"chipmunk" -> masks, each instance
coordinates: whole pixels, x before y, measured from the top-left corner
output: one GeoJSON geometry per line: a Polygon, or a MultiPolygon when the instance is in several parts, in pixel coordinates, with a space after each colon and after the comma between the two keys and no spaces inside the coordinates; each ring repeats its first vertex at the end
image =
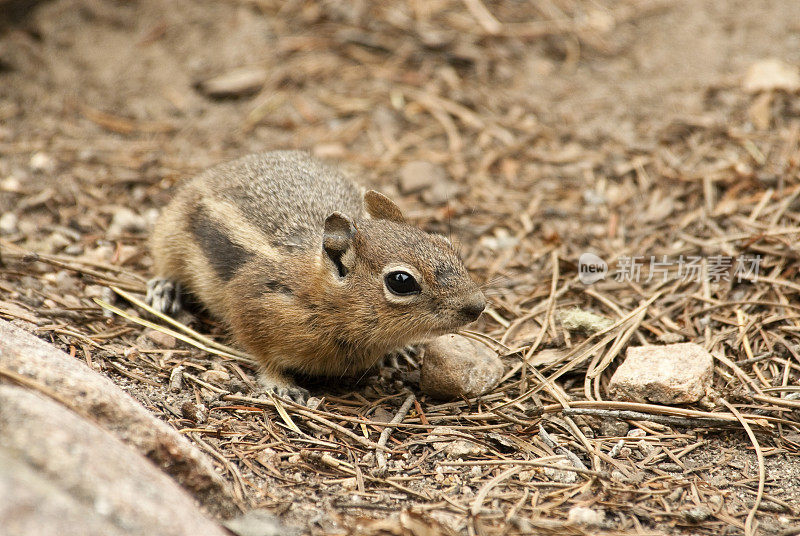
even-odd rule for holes
{"type": "Polygon", "coordinates": [[[175,314],[180,308],[180,293],[187,290],[228,327],[234,340],[260,363],[262,385],[278,395],[304,400],[309,394],[286,377],[287,371],[329,376],[359,373],[369,368],[389,352],[456,330],[477,319],[485,308],[485,296],[470,277],[447,237],[425,232],[407,223],[396,204],[380,193],[362,189],[336,169],[300,151],[277,151],[252,155],[211,168],[182,185],[155,225],[151,245],[156,277],[148,283],[147,301],[158,311],[175,314]]]}

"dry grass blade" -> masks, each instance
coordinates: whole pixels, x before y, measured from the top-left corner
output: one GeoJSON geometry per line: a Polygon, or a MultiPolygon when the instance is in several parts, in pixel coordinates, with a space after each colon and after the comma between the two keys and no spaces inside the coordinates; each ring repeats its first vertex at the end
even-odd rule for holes
{"type": "Polygon", "coordinates": [[[766,478],[763,453],[759,443],[753,431],[749,425],[739,412],[729,403],[725,399],[720,399],[721,403],[727,407],[736,417],[740,422],[745,430],[753,446],[756,453],[758,466],[758,489],[755,501],[747,516],[745,523],[745,532],[746,536],[751,536],[756,533],[753,524],[754,518],[763,498],[765,481],[766,478]]]}
{"type": "Polygon", "coordinates": [[[184,334],[159,325],[136,316],[130,315],[126,312],[98,298],[92,300],[99,306],[135,323],[158,331],[172,336],[184,342],[207,352],[223,357],[249,364],[253,364],[252,359],[207,346],[204,343],[184,334]]]}
{"type": "Polygon", "coordinates": [[[281,417],[288,427],[298,434],[303,435],[303,433],[300,429],[294,422],[289,415],[281,403],[276,397],[269,393],[269,397],[272,401],[275,408],[281,417]]]}
{"type": "Polygon", "coordinates": [[[521,467],[516,466],[507,469],[484,484],[477,493],[470,508],[470,514],[474,517],[479,515],[484,501],[489,492],[500,483],[517,473],[521,470],[521,467]]]}
{"type": "Polygon", "coordinates": [[[219,343],[201,334],[175,319],[156,310],[151,307],[131,294],[113,286],[109,287],[117,294],[145,311],[177,328],[192,338],[208,347],[214,348],[229,355],[235,355],[248,360],[253,361],[247,354],[238,351],[225,345],[219,343]]]}

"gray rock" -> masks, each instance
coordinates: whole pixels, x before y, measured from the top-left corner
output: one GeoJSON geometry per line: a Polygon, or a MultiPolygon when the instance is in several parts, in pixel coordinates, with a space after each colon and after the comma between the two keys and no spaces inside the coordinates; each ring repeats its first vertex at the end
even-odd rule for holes
{"type": "Polygon", "coordinates": [[[675,404],[696,402],[705,396],[711,385],[713,370],[713,357],[701,346],[694,343],[678,343],[661,346],[651,346],[629,347],[625,360],[615,372],[609,383],[609,393],[617,399],[641,402],[652,402],[664,404],[675,404]]]}
{"type": "Polygon", "coordinates": [[[502,362],[493,350],[478,342],[458,334],[449,334],[436,338],[425,346],[419,386],[425,393],[437,398],[448,399],[479,396],[489,391],[498,383],[504,372],[504,367],[502,362]]]}
{"type": "Polygon", "coordinates": [[[167,424],[157,419],[142,406],[108,379],[96,373],[79,360],[73,358],[34,336],[0,319],[0,367],[41,384],[54,393],[73,411],[90,419],[148,458],[188,490],[210,510],[226,518],[238,511],[230,487],[217,473],[209,458],[167,424]]]}
{"type": "Polygon", "coordinates": [[[0,494],[4,499],[0,504],[0,516],[3,520],[2,533],[11,535],[56,534],[63,536],[103,535],[114,536],[126,534],[108,520],[95,515],[90,505],[82,504],[80,500],[68,491],[57,485],[47,476],[19,460],[16,454],[0,446],[0,494]]]}
{"type": "Polygon", "coordinates": [[[16,386],[0,384],[0,483],[3,499],[0,503],[0,518],[7,534],[146,535],[224,535],[223,531],[197,508],[192,498],[173,481],[132,448],[124,444],[103,429],[47,397],[16,386]]]}

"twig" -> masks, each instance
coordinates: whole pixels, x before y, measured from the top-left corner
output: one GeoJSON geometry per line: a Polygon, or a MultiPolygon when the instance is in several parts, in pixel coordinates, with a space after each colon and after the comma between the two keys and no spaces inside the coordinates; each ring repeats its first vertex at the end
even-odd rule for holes
{"type": "Polygon", "coordinates": [[[754,433],[749,425],[736,408],[723,399],[719,401],[728,408],[736,417],[742,425],[755,449],[758,465],[758,491],[752,508],[748,514],[745,523],[745,536],[752,536],[754,533],[753,520],[762,500],[764,491],[765,479],[765,468],[763,454],[757,439],[754,433]]]}
{"type": "MultiPolygon", "coordinates": [[[[398,424],[405,418],[409,411],[415,400],[415,395],[411,392],[405,400],[394,417],[390,422],[390,424],[398,424]]],[[[385,447],[393,428],[391,427],[387,427],[382,431],[377,444],[380,447],[385,447]]],[[[381,450],[376,450],[376,456],[377,466],[381,469],[385,468],[386,464],[386,460],[385,453],[381,450]]]]}

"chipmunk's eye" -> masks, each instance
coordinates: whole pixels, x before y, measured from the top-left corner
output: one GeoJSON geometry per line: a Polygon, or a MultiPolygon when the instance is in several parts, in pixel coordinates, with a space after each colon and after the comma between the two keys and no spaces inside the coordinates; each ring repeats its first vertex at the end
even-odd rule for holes
{"type": "Polygon", "coordinates": [[[421,292],[421,288],[413,276],[406,272],[402,271],[394,271],[389,273],[385,277],[385,283],[388,289],[394,294],[402,296],[406,295],[417,294],[421,292]]]}

